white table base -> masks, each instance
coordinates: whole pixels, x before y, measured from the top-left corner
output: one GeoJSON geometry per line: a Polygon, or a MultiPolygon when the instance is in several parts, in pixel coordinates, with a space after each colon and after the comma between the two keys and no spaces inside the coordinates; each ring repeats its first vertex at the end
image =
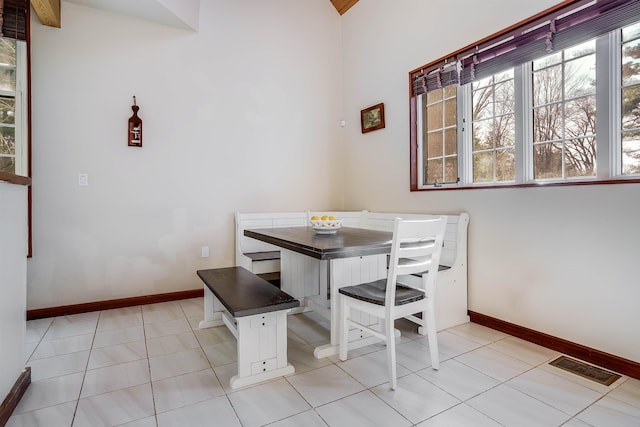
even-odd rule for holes
{"type": "MultiPolygon", "coordinates": [[[[331,340],[330,344],[319,346],[314,351],[315,358],[321,358],[333,355],[338,353],[338,340],[339,312],[336,305],[335,309],[330,301],[338,301],[338,291],[339,287],[354,285],[386,277],[387,259],[386,254],[347,258],[340,258],[327,261],[315,259],[290,250],[282,249],[281,254],[281,290],[301,300],[301,305],[313,310],[329,320],[331,325],[330,334],[331,340]],[[330,298],[326,297],[330,291],[330,298]]],[[[358,329],[351,329],[349,341],[349,349],[353,349],[379,342],[379,339],[371,336],[358,329]]],[[[363,323],[373,325],[379,323],[379,319],[361,313],[363,323]]]]}

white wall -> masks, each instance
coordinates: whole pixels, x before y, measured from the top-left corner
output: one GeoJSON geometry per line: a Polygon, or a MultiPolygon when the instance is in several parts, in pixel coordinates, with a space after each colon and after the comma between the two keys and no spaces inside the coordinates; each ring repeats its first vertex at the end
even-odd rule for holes
{"type": "Polygon", "coordinates": [[[31,26],[33,150],[33,258],[28,261],[28,309],[202,288],[195,270],[234,265],[234,211],[289,211],[341,207],[342,140],[340,17],[329,1],[206,0],[201,2],[199,31],[195,33],[69,3],[62,1],[62,29],[43,27],[33,15],[31,26]],[[133,94],[137,99],[143,124],[143,148],[127,147],[126,136],[133,94]],[[78,187],[78,173],[89,173],[89,187],[78,187]],[[210,258],[200,258],[201,246],[210,246],[210,258]]]}
{"type": "Polygon", "coordinates": [[[466,0],[368,0],[359,2],[342,18],[345,112],[348,123],[345,151],[345,210],[366,209],[380,211],[439,212],[470,212],[469,243],[469,308],[474,311],[640,362],[640,279],[638,271],[640,232],[638,217],[640,210],[640,184],[604,185],[555,188],[495,189],[410,193],[409,188],[409,123],[408,72],[530,16],[554,4],[555,0],[531,2],[507,0],[474,1],[466,0]],[[359,111],[380,102],[385,102],[386,129],[360,134],[359,111]]]}
{"type": "Polygon", "coordinates": [[[15,185],[0,181],[0,287],[2,294],[0,301],[0,342],[2,346],[0,353],[0,402],[4,400],[15,383],[24,368],[25,352],[25,335],[26,321],[25,317],[26,303],[27,237],[27,187],[22,185],[15,185]]]}

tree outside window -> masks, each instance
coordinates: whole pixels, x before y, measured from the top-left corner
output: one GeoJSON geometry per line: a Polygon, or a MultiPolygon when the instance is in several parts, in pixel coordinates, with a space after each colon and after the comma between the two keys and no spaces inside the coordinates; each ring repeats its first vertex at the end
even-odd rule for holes
{"type": "Polygon", "coordinates": [[[559,179],[596,176],[596,98],[595,41],[593,40],[533,62],[533,169],[534,179],[559,179]]]}
{"type": "Polygon", "coordinates": [[[473,183],[490,182],[515,181],[515,136],[514,101],[514,82],[513,69],[473,83],[472,88],[472,139],[473,183]]]}

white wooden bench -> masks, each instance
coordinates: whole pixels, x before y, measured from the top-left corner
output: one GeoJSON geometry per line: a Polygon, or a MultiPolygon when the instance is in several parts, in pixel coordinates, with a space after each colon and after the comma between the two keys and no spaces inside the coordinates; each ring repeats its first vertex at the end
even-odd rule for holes
{"type": "Polygon", "coordinates": [[[231,378],[230,385],[233,389],[294,373],[295,369],[287,360],[287,313],[293,308],[299,306],[299,301],[242,267],[232,267],[196,271],[204,283],[205,298],[204,319],[200,324],[199,328],[226,325],[237,340],[237,358],[238,374],[231,378]]]}
{"type": "MultiPolygon", "coordinates": [[[[429,214],[387,213],[365,211],[352,212],[328,211],[277,213],[236,213],[236,265],[242,266],[258,274],[267,272],[280,271],[280,248],[276,246],[244,236],[244,229],[296,226],[304,226],[309,225],[308,219],[312,216],[332,215],[343,220],[343,226],[389,231],[393,231],[393,222],[396,217],[408,218],[429,216],[429,214]],[[277,260],[272,259],[270,264],[258,260],[259,257],[275,251],[279,252],[277,260]]],[[[448,219],[443,250],[441,257],[441,267],[437,281],[436,323],[439,331],[469,321],[467,310],[467,232],[470,216],[466,213],[451,215],[446,215],[448,219]]],[[[294,272],[286,272],[297,276],[292,280],[300,285],[299,289],[286,290],[293,296],[301,299],[308,294],[309,290],[318,286],[319,279],[313,277],[319,275],[319,261],[308,257],[296,257],[303,265],[294,268],[294,272]],[[315,271],[310,275],[303,272],[315,271]]],[[[354,265],[354,268],[363,268],[363,265],[354,265]]]]}

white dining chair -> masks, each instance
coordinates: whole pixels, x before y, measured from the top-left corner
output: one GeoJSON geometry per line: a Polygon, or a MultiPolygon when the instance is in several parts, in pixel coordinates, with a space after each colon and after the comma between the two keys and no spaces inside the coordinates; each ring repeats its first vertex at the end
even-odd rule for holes
{"type": "Polygon", "coordinates": [[[343,361],[347,360],[349,328],[355,327],[386,341],[389,384],[393,390],[397,389],[394,321],[403,317],[419,325],[419,334],[427,335],[433,370],[439,369],[439,360],[435,320],[435,286],[447,217],[441,216],[435,219],[411,220],[395,219],[392,245],[387,277],[376,281],[339,288],[340,317],[339,338],[339,358],[343,361]],[[358,314],[354,314],[353,310],[367,313],[381,319],[382,330],[358,323],[358,314]],[[417,317],[416,313],[421,313],[423,317],[417,317]]]}

